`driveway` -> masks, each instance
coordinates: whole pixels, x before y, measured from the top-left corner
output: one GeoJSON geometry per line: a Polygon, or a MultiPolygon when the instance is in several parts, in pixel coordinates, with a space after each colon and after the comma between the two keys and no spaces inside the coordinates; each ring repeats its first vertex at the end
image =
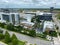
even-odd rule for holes
{"type": "MultiPolygon", "coordinates": [[[[26,41],[29,43],[33,44],[42,45],[51,45],[53,44],[49,41],[46,41],[39,38],[35,38],[25,35],[18,33],[12,31],[8,31],[10,35],[15,34],[19,40],[26,41]]],[[[0,28],[0,29],[4,31],[5,34],[6,29],[0,28]]]]}

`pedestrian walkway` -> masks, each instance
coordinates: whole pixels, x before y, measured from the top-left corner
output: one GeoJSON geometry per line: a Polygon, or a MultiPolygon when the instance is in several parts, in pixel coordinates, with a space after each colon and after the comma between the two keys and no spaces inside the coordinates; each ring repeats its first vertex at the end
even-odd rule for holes
{"type": "Polygon", "coordinates": [[[28,45],[30,45],[30,43],[25,44],[28,45]]]}
{"type": "Polygon", "coordinates": [[[0,45],[8,45],[2,42],[0,42],[0,45]]]}

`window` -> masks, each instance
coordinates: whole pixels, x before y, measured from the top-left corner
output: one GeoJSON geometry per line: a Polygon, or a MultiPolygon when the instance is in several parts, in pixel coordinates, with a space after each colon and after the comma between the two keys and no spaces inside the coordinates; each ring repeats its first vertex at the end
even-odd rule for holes
{"type": "Polygon", "coordinates": [[[9,15],[3,14],[2,15],[3,20],[10,22],[9,21],[9,15]]]}
{"type": "Polygon", "coordinates": [[[15,14],[11,14],[13,24],[15,24],[15,14]]]}

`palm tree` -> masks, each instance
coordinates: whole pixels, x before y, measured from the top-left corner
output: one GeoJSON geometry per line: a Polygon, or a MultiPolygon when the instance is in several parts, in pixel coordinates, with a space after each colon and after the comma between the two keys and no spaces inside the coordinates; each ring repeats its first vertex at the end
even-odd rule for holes
{"type": "Polygon", "coordinates": [[[35,17],[32,18],[32,22],[36,23],[34,25],[35,30],[37,28],[40,28],[40,20],[38,16],[37,17],[35,13],[35,17]]]}

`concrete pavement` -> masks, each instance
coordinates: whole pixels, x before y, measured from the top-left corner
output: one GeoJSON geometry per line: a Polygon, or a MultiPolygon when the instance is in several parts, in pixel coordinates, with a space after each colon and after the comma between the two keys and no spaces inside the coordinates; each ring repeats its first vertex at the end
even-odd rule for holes
{"type": "MultiPolygon", "coordinates": [[[[55,30],[57,31],[55,32],[60,32],[60,28],[60,24],[57,18],[58,17],[54,17],[57,15],[53,15],[53,17],[52,17],[55,23],[59,28],[59,30],[55,30]]],[[[57,36],[59,37],[55,37],[53,38],[54,42],[54,45],[60,45],[60,41],[59,34],[57,33],[57,36]]]]}
{"type": "MultiPolygon", "coordinates": [[[[39,38],[35,38],[25,35],[18,33],[10,31],[8,31],[11,36],[13,35],[11,34],[15,34],[19,40],[26,41],[29,43],[33,44],[42,45],[52,45],[50,41],[46,41],[39,38]]],[[[0,28],[0,29],[4,31],[5,34],[6,29],[0,28]]]]}
{"type": "Polygon", "coordinates": [[[58,38],[54,37],[53,39],[54,41],[54,45],[60,45],[60,42],[58,38]]]}

